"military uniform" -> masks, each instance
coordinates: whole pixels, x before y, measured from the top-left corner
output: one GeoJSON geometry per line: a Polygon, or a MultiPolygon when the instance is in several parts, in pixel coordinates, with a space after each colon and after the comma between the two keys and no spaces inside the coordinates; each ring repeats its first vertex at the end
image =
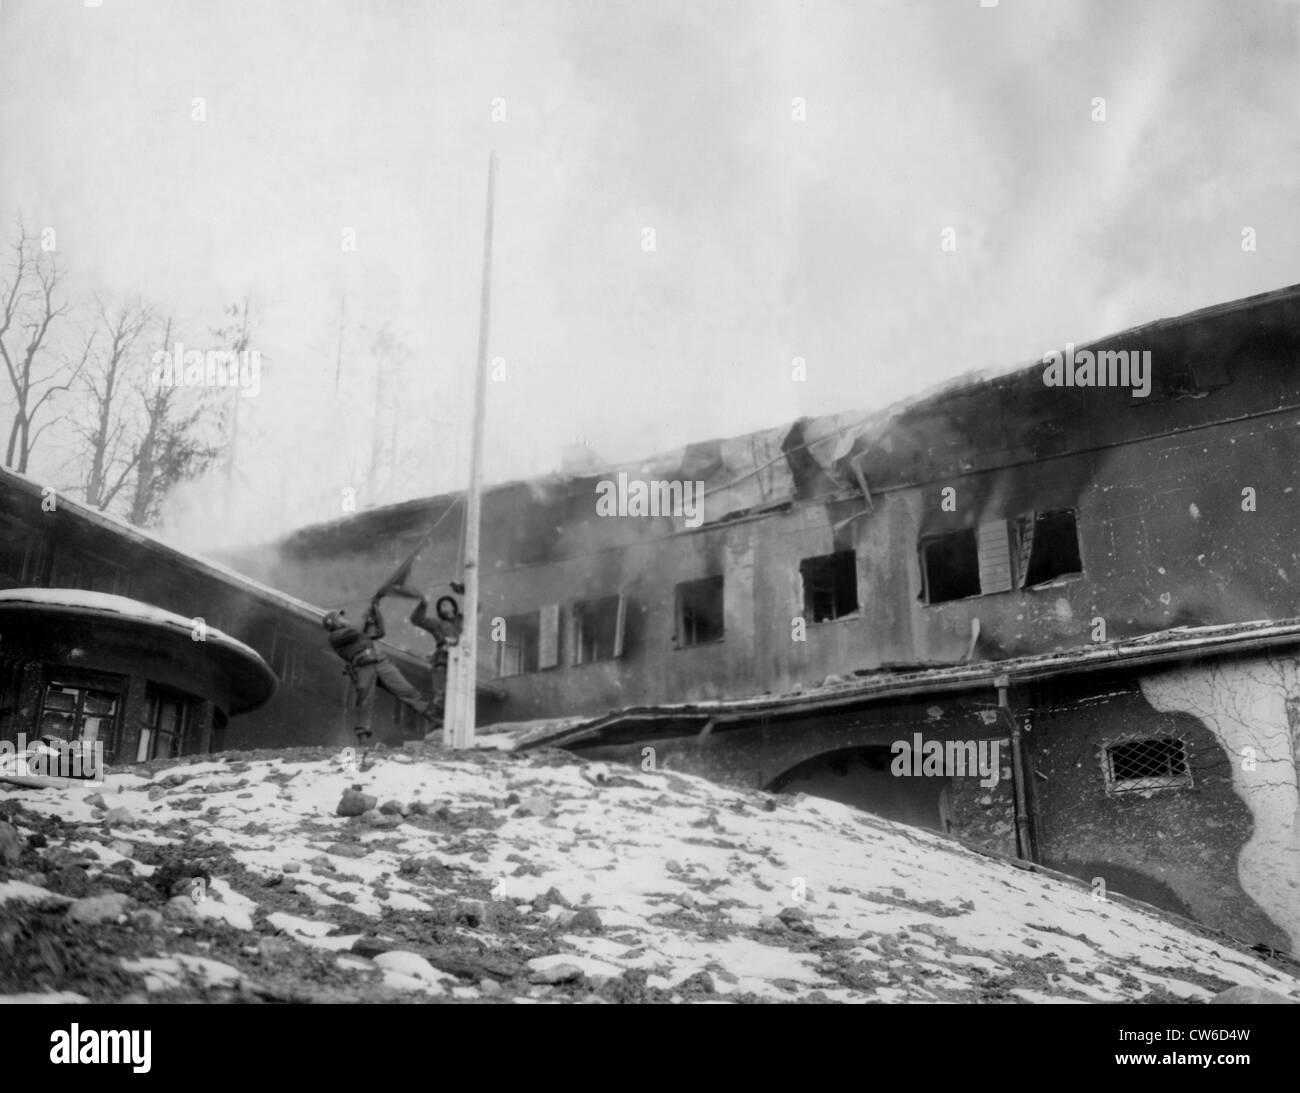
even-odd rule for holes
{"type": "Polygon", "coordinates": [[[427,615],[428,601],[422,596],[410,618],[411,623],[429,633],[435,640],[435,651],[431,659],[432,673],[432,710],[435,721],[440,721],[444,715],[450,647],[459,642],[461,627],[459,617],[453,622],[436,615],[432,618],[427,615]]]}
{"type": "Polygon", "coordinates": [[[344,661],[352,686],[355,714],[355,731],[359,741],[366,742],[371,735],[374,703],[376,688],[384,689],[420,716],[429,719],[429,704],[375,644],[386,632],[377,604],[372,604],[359,629],[341,618],[341,612],[326,617],[326,625],[334,624],[329,631],[328,639],[333,650],[344,661]]]}

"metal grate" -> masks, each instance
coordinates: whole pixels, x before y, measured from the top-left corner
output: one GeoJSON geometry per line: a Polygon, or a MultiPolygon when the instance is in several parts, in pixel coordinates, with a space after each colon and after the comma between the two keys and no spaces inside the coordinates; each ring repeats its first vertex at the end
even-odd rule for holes
{"type": "Polygon", "coordinates": [[[1174,736],[1133,738],[1108,744],[1103,750],[1103,766],[1108,792],[1132,792],[1160,788],[1190,786],[1192,782],[1185,740],[1174,736]]]}

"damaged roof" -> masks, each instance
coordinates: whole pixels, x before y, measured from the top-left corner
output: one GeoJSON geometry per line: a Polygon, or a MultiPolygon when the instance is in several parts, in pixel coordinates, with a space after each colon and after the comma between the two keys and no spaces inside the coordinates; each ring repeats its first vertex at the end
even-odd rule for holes
{"type": "MultiPolygon", "coordinates": [[[[873,487],[867,469],[892,477],[914,470],[915,450],[996,447],[1015,457],[1035,458],[1044,454],[1035,435],[991,440],[983,434],[999,428],[1001,419],[980,400],[997,399],[1014,387],[1030,388],[1030,399],[1016,398],[1017,405],[1044,400],[1065,418],[1072,413],[1062,391],[1033,382],[1044,364],[1041,358],[1008,366],[967,372],[881,409],[807,417],[739,436],[698,441],[636,462],[602,465],[591,461],[578,473],[556,473],[489,486],[485,495],[527,494],[537,501],[556,501],[566,496],[589,495],[596,481],[623,473],[642,479],[704,482],[703,524],[711,524],[805,500],[865,495],[869,506],[873,487]]],[[[1208,320],[1300,302],[1300,284],[1204,308],[1173,318],[1156,320],[1077,345],[1076,350],[1155,344],[1167,345],[1183,355],[1208,320]]],[[[337,543],[347,529],[394,536],[428,528],[432,518],[442,519],[462,495],[455,492],[366,509],[347,517],[299,529],[282,542],[291,551],[309,551],[323,538],[337,543]]]]}

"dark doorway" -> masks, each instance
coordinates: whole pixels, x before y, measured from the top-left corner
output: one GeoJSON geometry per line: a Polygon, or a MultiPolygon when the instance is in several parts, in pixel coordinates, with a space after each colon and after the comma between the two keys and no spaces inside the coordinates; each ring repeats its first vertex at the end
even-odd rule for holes
{"type": "Polygon", "coordinates": [[[946,777],[894,776],[891,772],[892,748],[883,745],[859,747],[821,754],[786,771],[770,784],[769,791],[790,794],[802,793],[847,804],[890,820],[939,831],[947,830],[941,818],[940,798],[951,779],[946,777]]]}

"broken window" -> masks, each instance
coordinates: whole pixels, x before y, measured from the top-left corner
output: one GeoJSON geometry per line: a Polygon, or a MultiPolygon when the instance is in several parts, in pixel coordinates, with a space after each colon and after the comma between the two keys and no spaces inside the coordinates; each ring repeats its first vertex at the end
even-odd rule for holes
{"type": "Polygon", "coordinates": [[[498,646],[498,675],[502,677],[524,674],[537,671],[539,664],[539,612],[535,611],[529,613],[505,618],[503,639],[498,646]]]}
{"type": "Polygon", "coordinates": [[[1107,745],[1103,753],[1103,768],[1108,793],[1135,792],[1158,788],[1191,786],[1192,780],[1184,741],[1176,737],[1160,737],[1133,739],[1107,745]]]}
{"type": "Polygon", "coordinates": [[[850,550],[802,560],[800,566],[804,592],[804,612],[806,618],[815,623],[836,619],[858,611],[858,597],[856,558],[854,551],[850,550]]]}
{"type": "Polygon", "coordinates": [[[720,640],[724,637],[723,585],[724,579],[721,575],[678,584],[676,589],[677,621],[676,637],[679,646],[692,646],[720,640]]]}
{"type": "Polygon", "coordinates": [[[624,619],[624,599],[620,594],[581,602],[574,605],[571,613],[572,663],[576,665],[617,658],[622,655],[624,619]]]}
{"type": "Polygon", "coordinates": [[[1078,540],[1076,514],[1072,509],[1034,513],[1018,521],[1021,539],[1021,587],[1029,587],[1050,581],[1060,576],[1082,573],[1082,568],[1078,540]]]}
{"type": "Polygon", "coordinates": [[[964,529],[956,532],[923,540],[921,546],[921,557],[924,586],[923,594],[926,604],[937,604],[980,594],[980,566],[975,529],[964,529]]]}

